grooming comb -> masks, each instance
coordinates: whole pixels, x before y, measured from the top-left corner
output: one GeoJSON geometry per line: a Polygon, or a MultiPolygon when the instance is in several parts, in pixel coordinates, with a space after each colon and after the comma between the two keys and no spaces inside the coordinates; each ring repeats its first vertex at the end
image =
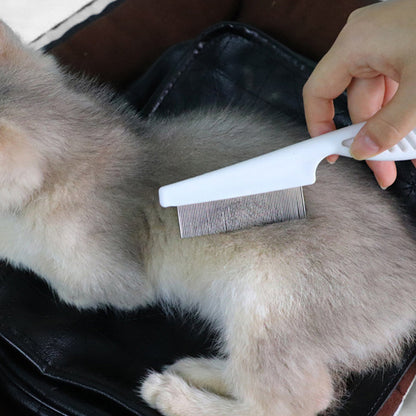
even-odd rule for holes
{"type": "MultiPolygon", "coordinates": [[[[359,123],[324,134],[242,162],[159,188],[159,199],[162,207],[177,206],[181,237],[190,237],[223,232],[246,228],[251,226],[302,218],[306,216],[305,205],[301,186],[313,184],[316,180],[316,170],[320,162],[326,157],[333,154],[351,157],[349,149],[353,139],[365,123],[359,123]]],[[[416,159],[416,129],[392,147],[368,160],[388,160],[392,161],[416,159]]]]}

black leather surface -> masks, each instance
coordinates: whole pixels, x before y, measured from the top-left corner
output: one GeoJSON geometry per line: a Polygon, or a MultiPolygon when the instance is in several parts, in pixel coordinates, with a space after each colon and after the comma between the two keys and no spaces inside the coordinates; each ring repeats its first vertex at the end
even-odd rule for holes
{"type": "MultiPolygon", "coordinates": [[[[215,335],[201,329],[201,324],[191,316],[184,317],[176,316],[166,317],[156,308],[130,313],[118,313],[113,311],[81,312],[60,303],[43,282],[29,273],[15,270],[3,264],[0,273],[0,379],[10,395],[26,408],[28,414],[93,416],[158,415],[141,403],[133,391],[138,381],[150,367],[158,369],[182,356],[214,353],[213,342],[215,335]]],[[[303,84],[313,67],[313,63],[297,55],[271,39],[246,26],[226,23],[214,28],[193,42],[177,46],[161,58],[146,75],[135,83],[126,93],[129,100],[146,116],[157,114],[174,114],[200,106],[223,105],[255,106],[271,113],[282,111],[299,121],[303,120],[301,93],[303,84]]],[[[401,365],[366,376],[351,378],[350,393],[338,415],[374,416],[416,353],[416,346],[411,346],[401,365]]],[[[413,174],[406,165],[401,173],[401,195],[414,193],[413,174]]],[[[345,96],[336,101],[337,125],[348,124],[345,96]]]]}
{"type": "MultiPolygon", "coordinates": [[[[303,121],[302,87],[314,66],[312,61],[295,53],[268,36],[248,26],[235,23],[223,23],[214,27],[194,42],[181,45],[181,49],[188,48],[186,56],[182,56],[177,46],[168,51],[179,62],[172,72],[171,61],[162,57],[152,68],[148,75],[140,79],[132,85],[128,94],[129,100],[137,107],[142,107],[142,113],[146,116],[153,114],[177,114],[195,108],[230,105],[248,108],[260,108],[266,111],[286,113],[295,119],[303,121]],[[157,73],[167,73],[165,79],[147,96],[143,94],[150,82],[153,70],[157,73]]],[[[336,123],[340,126],[349,123],[346,107],[346,99],[343,95],[336,103],[336,123]]]]}

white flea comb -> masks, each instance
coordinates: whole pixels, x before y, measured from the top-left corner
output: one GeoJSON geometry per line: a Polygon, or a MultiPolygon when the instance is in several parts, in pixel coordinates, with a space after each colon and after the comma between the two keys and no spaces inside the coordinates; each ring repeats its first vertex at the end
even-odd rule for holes
{"type": "MultiPolygon", "coordinates": [[[[326,157],[333,154],[351,157],[349,149],[353,139],[365,123],[359,123],[310,139],[283,148],[251,159],[159,188],[159,199],[162,207],[177,206],[181,237],[190,237],[229,231],[245,228],[252,226],[300,218],[304,218],[306,214],[301,186],[313,184],[316,180],[316,170],[320,162],[326,157]]],[[[381,161],[385,160],[394,161],[416,159],[416,128],[393,147],[369,159],[381,161]]]]}

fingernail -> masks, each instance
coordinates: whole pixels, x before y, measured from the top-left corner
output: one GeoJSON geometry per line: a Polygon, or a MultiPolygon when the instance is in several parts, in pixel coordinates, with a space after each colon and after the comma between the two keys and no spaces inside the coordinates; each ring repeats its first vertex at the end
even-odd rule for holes
{"type": "Polygon", "coordinates": [[[383,191],[387,189],[390,185],[384,185],[381,181],[381,180],[376,177],[376,180],[379,186],[383,191]]]}
{"type": "Polygon", "coordinates": [[[373,141],[369,136],[364,133],[359,132],[353,142],[350,148],[350,152],[353,157],[358,160],[363,160],[373,156],[380,152],[380,146],[373,141]]]}
{"type": "Polygon", "coordinates": [[[331,155],[326,158],[326,159],[329,164],[333,165],[337,161],[338,157],[337,155],[331,155]]]}

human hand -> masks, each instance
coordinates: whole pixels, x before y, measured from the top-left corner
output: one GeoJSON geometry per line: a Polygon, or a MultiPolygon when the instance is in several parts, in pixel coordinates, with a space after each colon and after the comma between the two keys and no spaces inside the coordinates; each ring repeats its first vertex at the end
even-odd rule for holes
{"type": "MultiPolygon", "coordinates": [[[[376,3],[353,12],[330,50],[321,60],[305,85],[303,91],[306,121],[312,137],[335,129],[333,100],[347,89],[349,110],[352,121],[356,123],[367,120],[367,122],[357,135],[351,147],[351,153],[356,159],[363,160],[375,155],[393,146],[416,127],[416,0],[392,0],[385,2],[376,3]]],[[[383,189],[390,186],[396,178],[396,170],[394,162],[381,162],[367,161],[378,182],[383,189]]],[[[338,157],[334,155],[327,159],[333,163],[338,157]]]]}

